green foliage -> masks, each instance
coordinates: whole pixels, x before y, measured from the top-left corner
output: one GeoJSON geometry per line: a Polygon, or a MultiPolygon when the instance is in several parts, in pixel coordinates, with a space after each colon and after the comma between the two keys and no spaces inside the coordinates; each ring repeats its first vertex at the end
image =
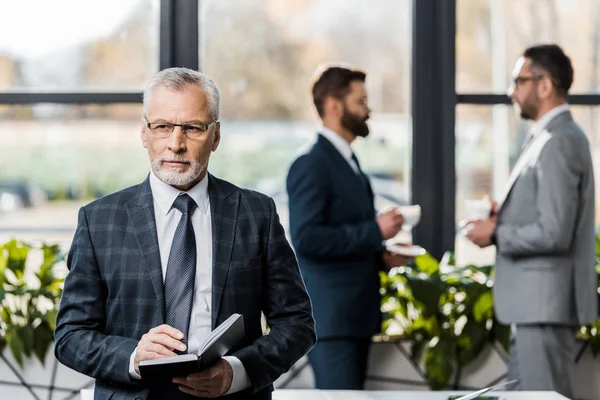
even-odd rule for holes
{"type": "Polygon", "coordinates": [[[62,290],[62,278],[57,277],[57,266],[64,258],[58,245],[44,245],[38,246],[13,240],[0,246],[0,352],[7,346],[18,363],[22,368],[24,359],[35,355],[43,365],[47,351],[53,340],[53,332],[55,325],[56,313],[62,290]],[[40,264],[33,268],[28,261],[35,251],[40,259],[40,264]]]}
{"type": "MultiPolygon", "coordinates": [[[[411,341],[411,356],[416,363],[424,360],[425,370],[430,387],[437,390],[445,388],[453,377],[458,367],[466,365],[478,356],[487,343],[500,343],[508,352],[510,333],[510,328],[499,323],[495,317],[492,292],[493,280],[493,265],[481,266],[470,265],[457,268],[453,252],[447,252],[440,263],[428,254],[416,258],[411,265],[393,269],[389,274],[381,273],[382,310],[384,315],[382,332],[386,334],[398,333],[411,341]]],[[[594,356],[600,354],[600,317],[594,324],[580,327],[579,337],[588,340],[594,356]]],[[[600,289],[600,233],[596,239],[598,285],[600,289]]]]}
{"type": "Polygon", "coordinates": [[[491,267],[479,267],[472,265],[460,268],[455,266],[453,254],[447,253],[441,263],[428,254],[416,257],[412,265],[398,268],[388,274],[382,274],[382,284],[384,319],[384,332],[401,331],[403,336],[413,341],[411,355],[416,362],[423,359],[429,385],[433,389],[441,389],[445,388],[459,366],[465,365],[473,360],[481,351],[486,343],[500,341],[504,347],[508,348],[509,327],[499,324],[494,317],[491,289],[492,284],[491,267]]]}

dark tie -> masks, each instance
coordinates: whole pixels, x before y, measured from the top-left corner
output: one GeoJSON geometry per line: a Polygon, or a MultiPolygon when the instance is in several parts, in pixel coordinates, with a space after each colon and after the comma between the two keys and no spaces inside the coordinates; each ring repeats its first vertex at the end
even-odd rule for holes
{"type": "Polygon", "coordinates": [[[168,260],[165,282],[166,323],[182,332],[187,342],[190,319],[192,309],[196,268],[196,241],[191,219],[192,214],[197,205],[189,195],[183,194],[176,198],[173,206],[183,213],[175,232],[168,260]]]}
{"type": "Polygon", "coordinates": [[[352,152],[351,158],[354,162],[357,167],[359,176],[362,175],[362,168],[361,170],[360,164],[355,154],[355,153],[352,152]]]}
{"type": "Polygon", "coordinates": [[[352,155],[351,157],[354,162],[356,165],[358,170],[357,175],[359,179],[364,186],[367,190],[369,194],[369,195],[372,199],[373,194],[369,181],[367,177],[363,172],[360,166],[360,164],[355,154],[352,151],[352,155]]]}

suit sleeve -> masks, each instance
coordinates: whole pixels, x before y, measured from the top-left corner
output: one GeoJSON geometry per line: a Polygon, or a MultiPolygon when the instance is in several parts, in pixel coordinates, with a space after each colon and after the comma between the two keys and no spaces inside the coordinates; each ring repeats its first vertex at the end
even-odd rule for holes
{"type": "Polygon", "coordinates": [[[331,225],[326,220],[330,190],[324,170],[319,172],[309,156],[304,155],[298,158],[290,167],[287,178],[287,189],[289,201],[290,225],[291,236],[296,252],[307,257],[323,259],[333,259],[382,250],[382,236],[375,219],[353,224],[331,225]]]}
{"type": "Polygon", "coordinates": [[[131,378],[128,370],[130,357],[137,344],[135,339],[105,335],[106,318],[105,305],[108,292],[100,274],[91,240],[85,208],[79,210],[79,220],[73,242],[69,252],[67,263],[70,271],[66,278],[61,302],[57,316],[55,335],[55,356],[63,364],[86,375],[115,384],[141,388],[140,383],[131,378]]]}
{"type": "Polygon", "coordinates": [[[538,185],[536,198],[537,204],[537,220],[533,223],[522,225],[499,224],[496,230],[496,238],[498,253],[513,256],[521,256],[559,254],[567,252],[571,245],[577,217],[579,200],[579,188],[581,177],[581,161],[568,138],[554,136],[548,141],[542,150],[536,168],[538,185]]]}
{"type": "Polygon", "coordinates": [[[263,277],[262,307],[270,332],[256,340],[253,344],[232,354],[243,363],[252,384],[252,391],[256,392],[271,384],[282,374],[288,371],[294,363],[309,351],[316,341],[311,304],[302,279],[295,256],[288,243],[276,212],[274,202],[270,198],[270,218],[268,234],[265,243],[265,269],[263,277]]]}

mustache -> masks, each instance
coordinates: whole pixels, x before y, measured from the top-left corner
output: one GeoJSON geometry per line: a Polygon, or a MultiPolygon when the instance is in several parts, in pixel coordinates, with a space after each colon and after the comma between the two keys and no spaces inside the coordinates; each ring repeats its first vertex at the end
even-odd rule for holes
{"type": "Polygon", "coordinates": [[[189,159],[186,158],[182,156],[174,155],[175,156],[159,158],[157,161],[162,162],[176,162],[193,163],[193,160],[189,159]]]}

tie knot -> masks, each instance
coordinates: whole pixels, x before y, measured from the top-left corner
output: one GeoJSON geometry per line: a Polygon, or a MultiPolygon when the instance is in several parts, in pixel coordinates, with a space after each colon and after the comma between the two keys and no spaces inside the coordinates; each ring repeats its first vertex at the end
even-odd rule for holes
{"type": "Polygon", "coordinates": [[[182,194],[176,198],[175,203],[174,201],[173,207],[174,207],[184,214],[188,214],[191,215],[194,210],[197,206],[196,202],[187,194],[182,194]]]}

